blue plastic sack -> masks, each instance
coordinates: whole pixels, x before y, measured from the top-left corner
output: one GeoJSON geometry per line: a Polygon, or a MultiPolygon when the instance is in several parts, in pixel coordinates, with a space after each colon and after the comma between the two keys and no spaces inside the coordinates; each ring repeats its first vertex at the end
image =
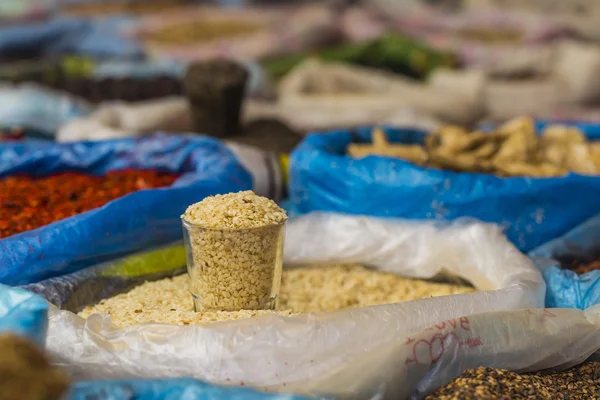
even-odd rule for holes
{"type": "Polygon", "coordinates": [[[113,381],[97,381],[76,383],[66,396],[66,400],[135,400],[178,400],[183,399],[206,400],[301,400],[306,398],[298,396],[282,394],[273,394],[256,391],[252,389],[236,387],[223,387],[213,385],[189,378],[182,378],[178,379],[133,380],[113,381]]]}
{"type": "Polygon", "coordinates": [[[73,40],[82,35],[85,35],[90,28],[90,24],[84,20],[78,19],[54,19],[46,21],[47,22],[12,25],[0,28],[0,54],[20,52],[27,54],[45,53],[57,44],[67,40],[73,40]]]}
{"type": "MultiPolygon", "coordinates": [[[[290,200],[294,213],[302,214],[317,210],[355,214],[416,219],[452,220],[463,217],[472,217],[503,226],[509,239],[523,251],[528,251],[561,235],[600,211],[600,202],[596,196],[600,191],[600,178],[573,174],[558,178],[532,178],[524,177],[502,178],[487,174],[459,173],[417,166],[406,161],[389,157],[371,156],[361,159],[353,159],[345,155],[346,146],[353,141],[370,142],[371,128],[363,128],[354,132],[342,131],[307,136],[291,155],[290,172],[290,200]]],[[[422,144],[427,133],[416,130],[385,128],[390,141],[411,144],[422,144]]]]}
{"type": "Polygon", "coordinates": [[[74,54],[80,54],[98,57],[140,58],[144,55],[143,47],[137,42],[119,35],[118,31],[131,21],[127,18],[116,18],[93,21],[79,18],[63,17],[42,22],[14,25],[0,28],[0,54],[10,54],[17,53],[37,55],[74,54]]]}
{"type": "Polygon", "coordinates": [[[93,109],[89,104],[72,96],[33,85],[21,85],[19,86],[0,87],[0,104],[4,104],[0,109],[0,125],[10,127],[21,127],[42,133],[46,136],[54,136],[55,132],[64,124],[75,118],[89,115],[93,109]]]}
{"type": "Polygon", "coordinates": [[[589,260],[600,258],[600,215],[597,215],[561,237],[551,241],[529,253],[541,270],[547,285],[546,298],[546,306],[553,308],[577,308],[583,310],[600,303],[600,271],[592,271],[582,275],[578,275],[572,271],[560,268],[560,263],[550,259],[562,259],[567,257],[571,259],[589,260]]]}
{"type": "Polygon", "coordinates": [[[49,225],[0,240],[0,284],[21,285],[70,273],[95,264],[143,249],[150,248],[179,240],[182,236],[180,216],[189,205],[209,195],[251,189],[253,180],[231,151],[219,141],[208,137],[184,137],[158,135],[139,139],[128,139],[99,142],[78,142],[66,144],[16,143],[0,146],[0,178],[16,174],[41,176],[68,170],[97,174],[124,168],[155,169],[183,174],[171,187],[138,191],[110,202],[104,206],[49,225]]]}
{"type": "Polygon", "coordinates": [[[48,306],[46,301],[42,298],[28,291],[14,288],[0,284],[0,332],[4,333],[8,332],[27,337],[40,345],[44,345],[47,327],[47,316],[48,306]]]}

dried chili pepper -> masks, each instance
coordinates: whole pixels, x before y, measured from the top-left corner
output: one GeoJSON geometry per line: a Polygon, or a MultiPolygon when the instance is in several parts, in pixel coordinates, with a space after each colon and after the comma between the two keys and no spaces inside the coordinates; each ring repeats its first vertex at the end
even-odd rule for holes
{"type": "Polygon", "coordinates": [[[71,172],[65,172],[42,178],[34,178],[26,176],[13,176],[0,180],[0,239],[40,227],[104,205],[110,201],[139,190],[169,186],[177,179],[178,175],[150,170],[140,170],[126,169],[117,171],[112,171],[102,176],[97,176],[71,172]]]}

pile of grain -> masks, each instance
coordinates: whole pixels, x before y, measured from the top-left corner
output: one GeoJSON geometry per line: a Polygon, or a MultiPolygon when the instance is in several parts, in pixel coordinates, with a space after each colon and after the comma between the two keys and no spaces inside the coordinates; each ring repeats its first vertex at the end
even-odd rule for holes
{"type": "Polygon", "coordinates": [[[85,319],[93,313],[110,314],[115,325],[120,327],[129,326],[145,322],[157,322],[181,325],[198,324],[246,318],[273,313],[288,316],[296,313],[329,311],[352,307],[357,307],[406,301],[423,298],[472,292],[476,289],[464,286],[442,284],[404,278],[397,275],[370,270],[359,265],[321,265],[317,266],[301,267],[284,270],[278,311],[193,312],[192,298],[189,293],[189,279],[186,275],[154,282],[148,282],[126,293],[102,301],[97,305],[88,307],[78,314],[85,319]]]}
{"type": "Polygon", "coordinates": [[[600,362],[588,362],[562,372],[547,371],[530,374],[519,374],[505,370],[482,367],[465,371],[462,375],[447,385],[439,389],[432,395],[426,398],[430,400],[507,399],[569,399],[575,400],[580,399],[600,399],[600,362]]]}

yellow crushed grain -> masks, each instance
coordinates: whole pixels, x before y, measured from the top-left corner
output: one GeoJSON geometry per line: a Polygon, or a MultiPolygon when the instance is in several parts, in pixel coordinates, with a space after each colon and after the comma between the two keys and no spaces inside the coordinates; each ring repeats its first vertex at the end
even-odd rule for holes
{"type": "Polygon", "coordinates": [[[289,316],[301,313],[331,311],[345,308],[394,303],[424,298],[474,292],[474,288],[465,286],[436,283],[406,278],[390,273],[376,271],[357,265],[321,265],[284,269],[278,311],[255,311],[246,310],[231,312],[220,311],[214,312],[194,312],[192,300],[189,290],[189,277],[185,275],[142,284],[128,292],[102,301],[96,305],[87,307],[77,315],[86,318],[93,314],[110,314],[113,324],[119,327],[130,326],[146,322],[155,322],[182,325],[199,324],[249,318],[264,315],[274,314],[289,316]]]}

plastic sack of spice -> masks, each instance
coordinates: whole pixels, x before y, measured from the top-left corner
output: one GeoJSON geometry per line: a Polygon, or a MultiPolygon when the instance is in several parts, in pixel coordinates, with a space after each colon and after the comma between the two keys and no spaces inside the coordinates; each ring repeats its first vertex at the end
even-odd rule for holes
{"type": "Polygon", "coordinates": [[[9,143],[0,147],[0,182],[3,186],[0,196],[5,204],[1,232],[8,236],[0,240],[0,282],[12,285],[24,284],[68,273],[143,249],[166,244],[180,239],[182,235],[180,216],[188,205],[211,195],[254,188],[257,193],[275,198],[279,195],[282,187],[282,178],[276,156],[240,146],[228,146],[212,138],[157,135],[136,139],[127,139],[99,142],[78,142],[66,144],[9,143]],[[27,209],[29,202],[55,202],[63,208],[30,214],[27,209]],[[91,192],[80,198],[78,193],[102,182],[112,182],[110,187],[91,192]],[[55,182],[49,188],[40,183],[36,192],[30,189],[38,178],[55,182]],[[110,199],[113,191],[126,194],[104,204],[100,199],[110,199]],[[40,227],[36,227],[39,221],[56,221],[40,227]],[[20,193],[19,198],[13,198],[15,192],[20,193]],[[107,181],[110,174],[116,178],[107,181]],[[29,182],[22,175],[30,176],[29,182]]]}
{"type": "Polygon", "coordinates": [[[372,3],[372,7],[385,14],[391,21],[390,26],[417,39],[434,48],[455,53],[462,64],[470,68],[475,68],[494,74],[515,76],[527,72],[537,74],[548,70],[548,64],[544,64],[549,60],[547,54],[558,40],[578,36],[568,25],[539,15],[533,15],[509,13],[495,9],[452,13],[432,8],[406,9],[404,4],[400,5],[386,0],[377,0],[372,3]]]}
{"type": "Polygon", "coordinates": [[[600,215],[597,215],[562,236],[551,241],[535,249],[529,253],[541,270],[547,285],[546,298],[546,306],[554,308],[572,308],[585,309],[600,303],[600,250],[600,215]]]}
{"type": "MultiPolygon", "coordinates": [[[[92,315],[86,321],[75,314],[85,305],[97,303],[99,297],[110,297],[128,289],[107,283],[96,291],[84,288],[86,281],[91,284],[114,266],[99,266],[73,275],[50,279],[27,287],[46,296],[63,310],[51,311],[47,348],[60,366],[65,366],[76,379],[138,378],[191,376],[214,383],[237,384],[286,391],[290,385],[301,385],[320,377],[325,378],[343,369],[349,361],[376,350],[378,344],[405,338],[438,322],[480,312],[538,307],[543,303],[544,284],[540,274],[529,260],[507,241],[497,226],[467,221],[442,227],[429,222],[413,222],[350,216],[313,214],[288,221],[284,261],[289,264],[318,262],[363,263],[377,269],[416,278],[429,278],[445,273],[469,279],[480,292],[384,305],[307,314],[289,317],[274,314],[210,325],[175,325],[148,323],[120,328],[111,324],[109,315],[92,315]],[[90,341],[83,339],[91,335],[96,339],[90,341]],[[86,272],[92,277],[82,278],[86,272]],[[404,321],[401,325],[392,321],[404,321]]],[[[162,275],[177,272],[178,267],[171,265],[162,275]]]]}
{"type": "MultiPolygon", "coordinates": [[[[507,236],[521,250],[528,251],[565,233],[600,211],[600,205],[593,194],[600,190],[600,177],[570,173],[564,176],[552,178],[516,177],[504,178],[490,174],[453,172],[449,170],[425,167],[397,158],[374,156],[355,159],[346,155],[347,146],[352,142],[365,143],[370,142],[372,129],[361,129],[309,135],[293,152],[290,159],[290,201],[295,213],[303,214],[314,211],[323,211],[414,219],[452,220],[462,217],[472,217],[483,221],[496,223],[505,228],[507,236]]],[[[415,130],[390,128],[384,130],[390,143],[415,144],[423,145],[427,133],[415,130]]]]}

